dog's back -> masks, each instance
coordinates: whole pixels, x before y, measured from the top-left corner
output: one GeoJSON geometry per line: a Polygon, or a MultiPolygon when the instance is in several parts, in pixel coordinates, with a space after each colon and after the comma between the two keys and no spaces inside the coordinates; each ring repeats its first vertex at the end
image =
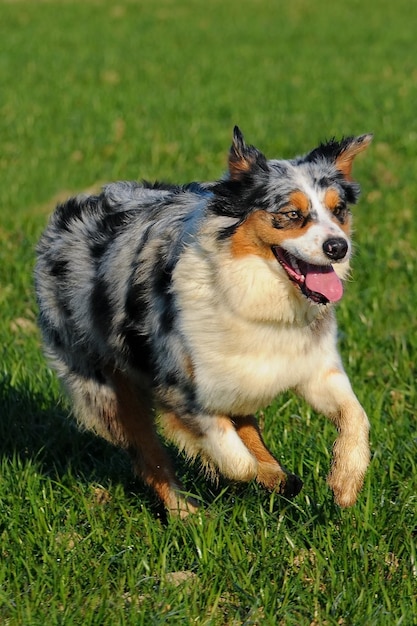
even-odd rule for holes
{"type": "Polygon", "coordinates": [[[71,369],[90,375],[91,365],[97,370],[111,363],[123,369],[131,367],[150,374],[152,363],[147,345],[156,328],[164,325],[164,319],[173,315],[169,286],[172,271],[187,236],[190,224],[198,211],[195,207],[207,192],[196,184],[190,188],[150,186],[122,182],[108,185],[99,196],[73,198],[57,208],[38,245],[38,260],[36,270],[36,284],[40,313],[40,324],[48,351],[61,371],[61,361],[71,369]]]}

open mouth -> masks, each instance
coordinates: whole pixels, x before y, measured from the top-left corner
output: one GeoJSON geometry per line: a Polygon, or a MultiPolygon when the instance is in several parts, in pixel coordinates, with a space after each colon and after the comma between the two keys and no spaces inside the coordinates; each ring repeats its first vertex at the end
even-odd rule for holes
{"type": "Polygon", "coordinates": [[[291,281],[298,285],[304,295],[315,303],[326,304],[330,302],[337,302],[342,298],[343,292],[343,284],[331,265],[316,265],[308,263],[296,257],[279,246],[273,246],[272,250],[280,264],[285,270],[291,281]]]}

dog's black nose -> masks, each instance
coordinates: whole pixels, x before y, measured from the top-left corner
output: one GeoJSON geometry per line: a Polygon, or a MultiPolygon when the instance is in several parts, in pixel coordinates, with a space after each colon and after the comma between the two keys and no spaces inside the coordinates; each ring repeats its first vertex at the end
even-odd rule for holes
{"type": "Polygon", "coordinates": [[[344,258],[347,252],[348,248],[347,241],[343,238],[332,238],[327,240],[323,244],[323,250],[327,257],[333,260],[340,260],[344,258]]]}

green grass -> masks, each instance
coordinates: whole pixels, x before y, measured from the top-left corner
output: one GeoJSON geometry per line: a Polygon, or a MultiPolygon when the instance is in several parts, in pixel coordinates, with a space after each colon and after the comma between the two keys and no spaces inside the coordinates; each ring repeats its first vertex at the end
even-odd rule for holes
{"type": "Polygon", "coordinates": [[[417,84],[417,4],[406,0],[354,0],[350,2],[237,0],[161,0],[157,1],[0,1],[0,339],[2,347],[0,366],[0,622],[8,626],[80,625],[237,624],[409,626],[417,623],[417,541],[416,310],[417,234],[416,230],[417,84]],[[57,199],[113,179],[157,178],[175,181],[216,178],[223,172],[233,124],[239,123],[247,138],[270,156],[288,157],[309,150],[324,138],[374,131],[374,145],[354,165],[364,191],[355,212],[356,242],[353,278],[338,311],[341,351],[354,388],[370,416],[373,459],[359,503],[346,512],[335,507],[325,482],[335,430],[291,394],[279,400],[264,413],[266,439],[275,453],[304,479],[304,490],[292,504],[252,486],[209,485],[180,459],[178,469],[188,488],[206,501],[205,513],[187,520],[165,523],[152,495],[134,482],[125,455],[86,433],[79,433],[67,417],[69,408],[41,354],[32,284],[34,246],[57,199]]]}

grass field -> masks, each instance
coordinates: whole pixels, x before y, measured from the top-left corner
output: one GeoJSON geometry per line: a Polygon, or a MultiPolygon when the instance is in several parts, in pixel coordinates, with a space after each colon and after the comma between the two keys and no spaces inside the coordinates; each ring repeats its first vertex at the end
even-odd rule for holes
{"type": "Polygon", "coordinates": [[[9,626],[199,624],[203,625],[384,626],[417,624],[417,452],[416,397],[417,147],[417,3],[407,0],[353,0],[349,2],[240,0],[76,1],[0,1],[0,350],[0,623],[9,626]],[[271,157],[288,157],[308,151],[325,138],[373,131],[376,139],[367,154],[357,159],[354,171],[364,190],[355,214],[356,246],[352,280],[338,309],[341,351],[354,388],[370,416],[373,460],[358,504],[350,511],[336,508],[325,482],[335,432],[331,425],[290,394],[264,411],[266,441],[281,460],[304,478],[304,491],[291,503],[254,486],[211,485],[179,459],[179,471],[189,489],[205,501],[205,512],[186,521],[164,522],[153,496],[133,481],[126,456],[90,435],[78,432],[67,416],[70,410],[41,354],[32,284],[34,246],[57,200],[115,179],[209,180],[222,175],[234,123],[238,123],[248,139],[271,157]]]}

